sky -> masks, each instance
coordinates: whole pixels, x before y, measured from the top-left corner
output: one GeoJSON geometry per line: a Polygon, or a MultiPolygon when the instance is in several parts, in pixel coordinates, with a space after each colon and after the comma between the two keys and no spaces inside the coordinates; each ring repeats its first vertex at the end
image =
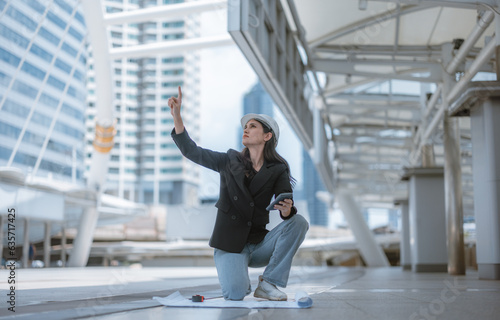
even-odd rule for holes
{"type": "MultiPolygon", "coordinates": [[[[239,137],[240,118],[242,117],[243,97],[257,82],[258,78],[244,56],[236,45],[201,50],[201,89],[200,106],[201,110],[200,137],[198,144],[202,147],[217,151],[226,151],[231,148],[238,149],[241,137],[239,137]]],[[[292,174],[298,181],[297,188],[301,188],[302,164],[302,148],[296,148],[300,143],[283,116],[275,106],[275,119],[279,124],[281,133],[277,151],[290,163],[292,174]]],[[[217,10],[209,12],[201,14],[201,37],[223,34],[227,33],[227,15],[226,10],[217,10]]],[[[202,168],[200,173],[201,179],[200,198],[206,198],[217,197],[219,190],[219,177],[218,173],[202,168]]]]}

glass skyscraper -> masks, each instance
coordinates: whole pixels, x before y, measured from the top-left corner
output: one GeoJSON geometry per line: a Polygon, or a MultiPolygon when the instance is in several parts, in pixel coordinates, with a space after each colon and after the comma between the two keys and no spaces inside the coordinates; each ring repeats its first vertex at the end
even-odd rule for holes
{"type": "MultiPolygon", "coordinates": [[[[183,158],[170,136],[173,126],[173,122],[167,102],[169,96],[177,96],[179,85],[190,94],[183,96],[183,118],[191,136],[196,140],[199,135],[199,54],[195,52],[181,52],[153,57],[116,59],[113,63],[115,92],[114,106],[117,122],[116,127],[115,146],[111,151],[107,183],[104,191],[109,194],[148,204],[189,204],[197,201],[199,178],[199,168],[191,162],[183,158]]],[[[161,20],[125,25],[114,25],[110,27],[110,40],[113,47],[122,47],[199,37],[200,24],[198,14],[176,19],[161,20]]],[[[88,85],[87,135],[86,166],[90,165],[95,122],[95,90],[93,62],[91,54],[89,58],[88,85]]],[[[107,14],[156,6],[174,4],[188,1],[170,0],[103,0],[107,14]]]]}
{"type": "Polygon", "coordinates": [[[86,93],[85,81],[87,52],[85,39],[86,29],[82,12],[77,0],[55,0],[51,1],[31,0],[0,0],[0,166],[10,166],[20,168],[24,173],[45,177],[51,176],[56,180],[65,180],[83,184],[83,158],[85,125],[84,116],[86,93]]]}

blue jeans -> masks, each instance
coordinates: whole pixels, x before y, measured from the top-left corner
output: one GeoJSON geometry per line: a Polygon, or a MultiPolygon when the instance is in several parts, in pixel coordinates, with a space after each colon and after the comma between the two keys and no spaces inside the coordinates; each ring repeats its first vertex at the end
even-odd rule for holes
{"type": "Polygon", "coordinates": [[[241,253],[232,253],[217,249],[214,250],[214,258],[219,280],[222,290],[223,295],[226,300],[241,300],[247,295],[251,293],[251,285],[248,273],[248,267],[260,267],[267,266],[263,274],[263,278],[268,282],[277,286],[286,287],[294,255],[303,241],[306,233],[309,227],[308,223],[301,215],[295,214],[292,218],[285,220],[269,232],[261,242],[257,244],[253,244],[247,243],[241,253]]]}

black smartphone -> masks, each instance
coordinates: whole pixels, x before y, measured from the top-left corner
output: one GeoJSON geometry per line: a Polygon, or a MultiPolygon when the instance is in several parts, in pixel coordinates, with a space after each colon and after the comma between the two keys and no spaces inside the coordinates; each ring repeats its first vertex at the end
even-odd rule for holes
{"type": "Polygon", "coordinates": [[[268,211],[274,210],[274,205],[279,204],[279,202],[284,200],[285,199],[293,199],[293,193],[280,193],[275,199],[275,200],[270,203],[266,209],[268,211]]]}

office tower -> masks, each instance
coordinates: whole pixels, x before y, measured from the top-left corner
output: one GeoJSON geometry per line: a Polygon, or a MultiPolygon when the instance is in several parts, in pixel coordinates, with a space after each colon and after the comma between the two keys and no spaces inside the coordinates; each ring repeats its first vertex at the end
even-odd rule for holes
{"type": "Polygon", "coordinates": [[[328,226],[328,205],[316,197],[316,193],[319,191],[326,191],[326,190],[320,178],[312,160],[308,152],[304,148],[303,153],[303,194],[304,198],[307,202],[311,225],[328,226]]]}
{"type": "MultiPolygon", "coordinates": [[[[191,162],[182,157],[171,137],[173,122],[167,102],[168,98],[178,94],[178,85],[187,93],[183,98],[183,119],[191,137],[196,140],[199,135],[199,54],[195,52],[179,52],[152,57],[124,58],[113,61],[115,96],[114,103],[117,133],[115,137],[115,145],[110,156],[108,182],[104,192],[128,199],[149,204],[187,204],[196,202],[199,177],[199,168],[191,162]]],[[[176,19],[158,20],[131,24],[110,26],[110,42],[113,47],[130,46],[198,37],[200,25],[198,16],[192,15],[176,19]]],[[[185,1],[173,0],[104,0],[105,9],[108,14],[125,11],[179,3],[185,1]]],[[[87,130],[87,156],[91,155],[95,109],[95,101],[93,77],[95,70],[89,67],[87,130]]],[[[92,66],[92,56],[88,63],[92,66]]],[[[88,157],[87,165],[91,162],[88,157]]]]}
{"type": "MultiPolygon", "coordinates": [[[[273,101],[267,93],[263,88],[260,82],[257,82],[251,89],[249,92],[244,95],[243,102],[243,114],[253,113],[260,114],[266,114],[272,117],[274,116],[273,109],[273,101]]],[[[244,129],[240,128],[239,133],[238,140],[240,148],[239,150],[243,149],[242,140],[243,130],[244,129]]]]}
{"type": "Polygon", "coordinates": [[[50,1],[28,0],[0,0],[0,166],[10,166],[19,168],[26,174],[43,177],[51,177],[56,180],[83,184],[84,119],[85,101],[85,75],[87,55],[85,41],[86,28],[82,12],[77,0],[58,0],[50,1]]]}

